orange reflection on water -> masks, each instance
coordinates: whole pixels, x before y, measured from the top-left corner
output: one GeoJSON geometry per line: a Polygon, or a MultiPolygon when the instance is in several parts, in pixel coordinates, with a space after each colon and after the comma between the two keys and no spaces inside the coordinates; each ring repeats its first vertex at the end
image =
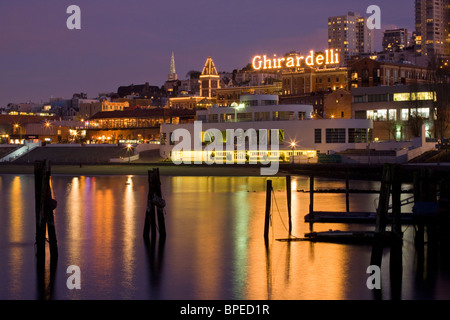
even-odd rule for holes
{"type": "Polygon", "coordinates": [[[24,261],[24,248],[22,247],[24,240],[24,222],[23,201],[25,201],[23,194],[21,177],[16,176],[13,180],[11,186],[9,209],[10,214],[8,223],[9,225],[9,240],[14,246],[9,249],[9,256],[10,264],[14,266],[13,268],[8,268],[7,272],[9,273],[9,285],[13,298],[19,298],[20,291],[22,290],[23,284],[21,280],[24,268],[23,259],[24,261]]]}
{"type": "Polygon", "coordinates": [[[13,180],[11,185],[10,206],[10,231],[9,236],[10,242],[15,243],[20,242],[24,240],[24,223],[23,201],[25,201],[22,194],[22,186],[20,177],[16,176],[13,180]]]}
{"type": "MultiPolygon", "coordinates": [[[[297,242],[289,243],[277,241],[277,239],[288,238],[288,220],[286,194],[284,178],[273,178],[272,182],[274,187],[272,198],[271,222],[268,246],[266,248],[263,237],[266,195],[265,190],[248,194],[246,201],[248,208],[251,212],[251,223],[247,223],[248,229],[239,231],[250,236],[246,249],[247,265],[239,273],[245,273],[246,277],[245,299],[286,299],[345,299],[345,287],[348,271],[345,269],[347,265],[348,253],[345,246],[313,244],[306,242],[297,242]],[[306,257],[305,252],[310,252],[306,257]]],[[[305,233],[309,232],[309,225],[304,223],[304,217],[309,204],[309,196],[294,191],[298,186],[298,182],[294,180],[292,184],[292,212],[293,236],[303,237],[305,233]]],[[[253,181],[249,185],[257,190],[261,190],[261,184],[266,185],[267,179],[259,178],[259,181],[253,181]]],[[[243,212],[238,219],[243,219],[243,212]]]]}
{"type": "Polygon", "coordinates": [[[111,245],[113,238],[113,223],[115,216],[114,196],[113,191],[109,188],[103,190],[99,189],[96,190],[95,195],[96,210],[93,212],[94,216],[94,247],[95,257],[100,257],[98,259],[104,263],[103,269],[106,275],[111,268],[111,263],[105,263],[108,261],[112,261],[113,246],[111,245]]]}
{"type": "MultiPolygon", "coordinates": [[[[215,177],[172,177],[172,183],[173,187],[172,194],[172,198],[176,200],[171,202],[171,212],[176,215],[181,214],[179,217],[182,223],[175,223],[171,232],[176,235],[189,233],[191,241],[183,243],[178,249],[180,250],[179,254],[187,258],[184,262],[189,271],[192,271],[192,285],[197,287],[197,291],[201,297],[205,295],[212,299],[217,299],[219,292],[221,278],[217,276],[217,271],[223,269],[223,253],[221,249],[221,244],[224,240],[224,236],[228,231],[223,229],[227,227],[222,219],[224,215],[217,215],[215,208],[223,209],[225,204],[220,202],[220,192],[226,190],[228,183],[226,178],[221,178],[221,184],[216,183],[215,177]]],[[[171,219],[178,219],[178,217],[171,217],[171,219]]]]}
{"type": "Polygon", "coordinates": [[[135,193],[133,190],[133,176],[128,176],[126,181],[125,188],[125,195],[123,199],[123,209],[124,215],[123,222],[124,236],[123,261],[124,279],[125,283],[132,283],[134,278],[135,266],[135,256],[134,243],[136,238],[135,217],[135,208],[136,206],[135,193]]]}
{"type": "Polygon", "coordinates": [[[69,186],[67,201],[67,215],[69,219],[69,224],[67,230],[68,235],[72,241],[72,245],[70,247],[72,256],[80,256],[80,250],[79,239],[83,239],[83,233],[82,222],[84,215],[83,209],[82,207],[85,202],[85,198],[81,191],[85,184],[85,177],[74,177],[71,182],[69,186]]]}

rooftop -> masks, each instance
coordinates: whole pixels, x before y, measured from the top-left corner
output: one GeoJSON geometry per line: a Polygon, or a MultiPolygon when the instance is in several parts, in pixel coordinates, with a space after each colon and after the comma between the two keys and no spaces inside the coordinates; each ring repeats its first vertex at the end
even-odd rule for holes
{"type": "Polygon", "coordinates": [[[123,118],[140,118],[163,117],[184,117],[195,116],[195,110],[183,109],[166,109],[162,108],[146,109],[141,109],[137,108],[132,110],[115,111],[101,112],[97,113],[90,118],[90,120],[102,119],[123,118]]]}

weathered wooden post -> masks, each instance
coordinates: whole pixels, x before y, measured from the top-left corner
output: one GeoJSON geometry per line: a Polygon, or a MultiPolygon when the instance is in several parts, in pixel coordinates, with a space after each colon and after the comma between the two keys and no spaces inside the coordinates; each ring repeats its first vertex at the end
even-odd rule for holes
{"type": "Polygon", "coordinates": [[[401,300],[402,278],[402,272],[403,268],[402,259],[402,239],[403,237],[401,221],[401,171],[401,167],[398,165],[392,165],[391,168],[392,194],[392,229],[393,237],[390,248],[390,265],[389,263],[391,284],[392,300],[401,300]]]}
{"type": "Polygon", "coordinates": [[[165,238],[166,236],[165,220],[164,215],[164,208],[166,204],[164,199],[162,197],[161,184],[159,170],[157,167],[154,172],[155,194],[154,199],[153,197],[152,201],[155,205],[157,209],[158,230],[161,238],[165,238]]]}
{"type": "Polygon", "coordinates": [[[390,259],[389,266],[390,274],[391,292],[392,300],[401,300],[402,283],[403,267],[402,258],[403,260],[402,249],[402,243],[399,239],[395,239],[391,244],[390,251],[390,259]]]}
{"type": "Polygon", "coordinates": [[[38,258],[45,258],[45,248],[46,234],[48,231],[51,258],[54,259],[58,256],[57,242],[53,211],[57,207],[57,202],[52,197],[52,192],[50,183],[51,171],[50,161],[45,160],[43,161],[36,161],[34,170],[35,178],[35,204],[36,226],[36,238],[37,254],[38,258]]]}
{"type": "Polygon", "coordinates": [[[287,199],[288,217],[288,221],[289,235],[293,234],[292,233],[292,223],[291,204],[291,193],[292,195],[291,186],[291,176],[289,175],[287,176],[286,177],[286,183],[287,199]]]}
{"type": "Polygon", "coordinates": [[[57,242],[53,211],[57,205],[57,201],[52,198],[52,187],[50,183],[51,171],[50,161],[45,160],[43,161],[36,161],[34,165],[35,189],[35,202],[36,236],[37,276],[39,299],[50,299],[52,295],[58,256],[57,242]],[[47,281],[46,274],[46,259],[45,257],[46,235],[48,233],[50,252],[50,277],[47,281]]]}
{"type": "Polygon", "coordinates": [[[36,161],[34,166],[35,186],[35,209],[36,229],[36,233],[35,237],[36,241],[36,254],[39,259],[43,259],[45,262],[45,245],[46,231],[45,218],[43,209],[44,197],[43,199],[44,179],[44,163],[40,161],[36,161]]]}
{"type": "Polygon", "coordinates": [[[145,239],[148,239],[150,232],[153,240],[156,238],[157,224],[161,238],[165,238],[166,234],[164,214],[164,208],[166,204],[164,199],[162,199],[161,184],[160,180],[159,169],[153,169],[152,171],[148,171],[148,178],[149,190],[147,200],[147,204],[143,235],[145,239]]]}
{"type": "Polygon", "coordinates": [[[310,203],[309,207],[310,215],[309,213],[310,219],[310,230],[312,233],[313,229],[314,211],[314,179],[315,179],[314,175],[311,175],[310,178],[310,203]]]}
{"type": "MultiPolygon", "coordinates": [[[[419,170],[421,171],[416,171],[413,173],[414,189],[414,201],[415,205],[423,201],[423,194],[422,190],[423,186],[422,182],[424,177],[423,170],[419,170]]],[[[415,236],[415,243],[416,247],[423,251],[424,239],[424,226],[423,222],[418,219],[416,220],[417,226],[417,228],[415,236]]]]}
{"type": "Polygon", "coordinates": [[[389,203],[391,184],[391,171],[389,165],[384,165],[383,168],[382,178],[381,185],[379,201],[377,212],[376,223],[376,227],[375,232],[383,236],[385,235],[386,224],[388,208],[389,208],[389,203]]]}
{"type": "Polygon", "coordinates": [[[152,171],[148,171],[148,182],[149,188],[147,200],[146,214],[144,228],[144,232],[143,234],[144,238],[148,239],[150,232],[151,234],[153,239],[156,235],[155,210],[155,208],[152,202],[152,200],[154,196],[155,190],[154,192],[153,174],[154,170],[150,170],[152,171]]]}
{"type": "Polygon", "coordinates": [[[52,259],[56,258],[58,255],[57,241],[56,234],[56,230],[54,220],[54,215],[53,211],[57,208],[57,202],[52,196],[52,190],[50,182],[51,176],[51,166],[50,161],[45,161],[45,179],[46,193],[44,205],[44,209],[47,228],[48,237],[49,241],[50,253],[52,259]]]}
{"type": "Polygon", "coordinates": [[[390,192],[391,186],[390,165],[386,164],[383,167],[381,182],[380,194],[379,201],[376,218],[376,223],[374,237],[374,241],[372,250],[371,261],[371,265],[375,265],[381,268],[382,257],[383,247],[383,242],[385,234],[387,215],[389,204],[390,192]]]}
{"type": "Polygon", "coordinates": [[[346,169],[346,182],[345,180],[346,188],[346,212],[349,213],[350,211],[349,194],[349,182],[348,169],[346,169]]]}
{"type": "Polygon", "coordinates": [[[264,238],[267,245],[269,238],[270,213],[271,209],[271,200],[272,184],[272,180],[267,180],[266,193],[266,206],[265,217],[264,234],[264,238]]]}
{"type": "Polygon", "coordinates": [[[392,230],[395,237],[395,240],[402,239],[401,211],[401,188],[400,165],[394,165],[391,167],[392,189],[392,230]]]}

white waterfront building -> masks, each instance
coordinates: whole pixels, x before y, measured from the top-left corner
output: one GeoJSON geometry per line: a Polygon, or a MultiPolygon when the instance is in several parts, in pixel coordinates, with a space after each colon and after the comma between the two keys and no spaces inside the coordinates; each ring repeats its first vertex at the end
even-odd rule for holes
{"type": "Polygon", "coordinates": [[[331,154],[351,149],[366,149],[372,138],[373,121],[365,119],[314,119],[312,105],[278,105],[278,95],[247,95],[241,97],[240,104],[229,107],[215,107],[205,110],[199,110],[196,114],[196,122],[187,124],[161,124],[161,140],[160,153],[161,157],[174,160],[193,161],[200,151],[203,160],[213,157],[227,159],[231,157],[236,161],[240,159],[253,160],[265,159],[287,161],[298,158],[301,163],[316,163],[318,154],[331,154]],[[245,152],[238,150],[226,151],[226,130],[232,130],[243,133],[235,141],[243,138],[245,142],[245,152]],[[179,129],[183,129],[185,133],[189,131],[191,138],[190,150],[181,150],[175,147],[180,141],[174,141],[174,132],[179,129]],[[221,150],[205,151],[206,147],[214,140],[208,132],[215,129],[223,135],[221,150]],[[256,133],[257,142],[261,140],[261,132],[268,131],[266,138],[268,142],[266,149],[262,148],[254,149],[248,138],[253,129],[256,133]],[[271,130],[278,130],[279,138],[279,145],[278,150],[274,151],[271,142],[271,130]],[[201,150],[195,146],[194,138],[201,140],[201,150]]]}

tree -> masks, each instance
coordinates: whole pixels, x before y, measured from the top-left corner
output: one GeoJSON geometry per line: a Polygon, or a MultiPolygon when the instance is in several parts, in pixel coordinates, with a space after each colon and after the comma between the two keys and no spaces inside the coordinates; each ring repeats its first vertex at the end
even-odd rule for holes
{"type": "Polygon", "coordinates": [[[385,127],[388,133],[388,138],[390,142],[391,138],[392,136],[392,140],[396,140],[397,126],[397,122],[394,120],[390,120],[392,119],[385,121],[385,127]]]}
{"type": "Polygon", "coordinates": [[[192,70],[188,72],[187,71],[186,78],[187,78],[191,80],[199,79],[200,78],[201,72],[200,71],[192,70]]]}
{"type": "Polygon", "coordinates": [[[253,67],[252,63],[248,63],[246,66],[241,69],[241,71],[253,71],[253,67]]]}
{"type": "Polygon", "coordinates": [[[422,126],[424,123],[424,118],[420,116],[417,112],[418,111],[412,111],[410,117],[409,115],[408,124],[409,131],[412,137],[415,138],[420,137],[422,134],[422,126]]]}

